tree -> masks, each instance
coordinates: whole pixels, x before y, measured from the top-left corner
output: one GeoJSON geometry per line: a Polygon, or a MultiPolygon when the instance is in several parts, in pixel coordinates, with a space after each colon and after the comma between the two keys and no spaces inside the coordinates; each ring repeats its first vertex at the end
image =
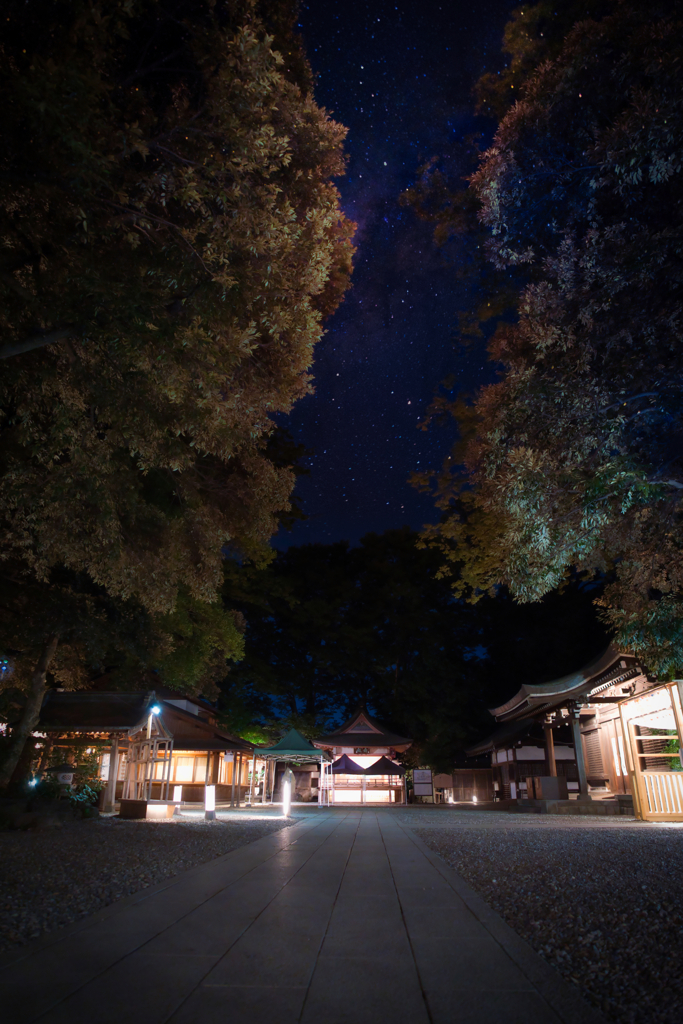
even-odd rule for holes
{"type": "Polygon", "coordinates": [[[240,607],[247,621],[244,658],[232,668],[221,686],[225,722],[233,726],[250,718],[273,734],[287,721],[314,737],[365,700],[376,713],[414,740],[415,757],[448,771],[465,745],[492,727],[488,708],[499,704],[526,681],[542,682],[576,670],[605,648],[607,639],[596,618],[590,589],[576,580],[534,605],[516,605],[504,590],[473,605],[454,596],[450,580],[439,576],[440,552],[417,547],[418,535],[407,528],[366,535],[356,549],[344,543],[292,547],[263,570],[226,573],[226,603],[240,607]]]}
{"type": "MultiPolygon", "coordinates": [[[[294,472],[269,443],[275,412],[286,411],[310,389],[309,367],[324,317],[336,307],[349,283],[352,225],[343,217],[332,177],[343,172],[343,129],[313,102],[309,67],[291,28],[294,7],[288,2],[262,4],[246,0],[158,4],[153,0],[16,3],[6,4],[1,76],[6,100],[0,111],[0,355],[5,358],[0,386],[1,571],[46,593],[56,573],[68,572],[115,603],[134,604],[151,616],[183,615],[184,602],[216,602],[222,581],[223,552],[268,559],[267,542],[288,507],[294,472]]],[[[20,650],[35,666],[35,693],[41,691],[61,633],[44,632],[41,642],[20,650]]],[[[230,622],[210,626],[224,636],[230,622]]]]}
{"type": "Polygon", "coordinates": [[[280,553],[268,567],[243,569],[226,563],[225,603],[241,611],[248,624],[245,637],[245,656],[230,672],[222,686],[224,696],[223,703],[234,727],[233,715],[246,703],[265,726],[273,730],[285,722],[310,735],[318,734],[326,721],[349,700],[352,684],[343,674],[348,636],[347,614],[355,595],[348,546],[344,541],[331,545],[307,545],[280,553]]]}
{"type": "Polygon", "coordinates": [[[578,20],[553,58],[543,61],[528,78],[470,183],[489,237],[486,254],[496,268],[525,274],[515,322],[501,323],[488,346],[492,358],[503,367],[500,382],[481,390],[470,408],[446,402],[463,426],[461,442],[437,480],[436,494],[445,519],[431,534],[475,595],[503,583],[521,600],[535,600],[557,587],[570,566],[608,574],[608,586],[599,601],[620,645],[639,652],[654,671],[673,671],[683,658],[681,492],[683,488],[681,390],[683,385],[681,285],[682,105],[680,77],[682,13],[679,2],[643,6],[620,0],[600,7],[601,17],[578,20]]]}
{"type": "Polygon", "coordinates": [[[107,673],[111,688],[149,687],[150,670],[158,673],[167,684],[183,692],[217,696],[215,681],[224,674],[226,661],[244,656],[244,623],[239,613],[223,606],[222,602],[207,603],[181,591],[173,611],[164,615],[151,615],[138,601],[113,600],[104,588],[95,586],[89,578],[63,569],[53,570],[46,584],[8,575],[7,569],[0,577],[0,623],[3,657],[0,672],[0,717],[13,727],[0,757],[0,791],[8,785],[32,731],[36,728],[47,685],[73,689],[87,686],[94,677],[107,673]]]}

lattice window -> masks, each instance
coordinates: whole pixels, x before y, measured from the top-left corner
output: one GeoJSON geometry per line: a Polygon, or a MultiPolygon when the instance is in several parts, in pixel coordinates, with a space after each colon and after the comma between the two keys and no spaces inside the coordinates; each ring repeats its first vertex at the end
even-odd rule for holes
{"type": "Polygon", "coordinates": [[[596,729],[589,732],[584,733],[585,746],[586,752],[587,772],[588,778],[602,779],[606,778],[602,757],[599,734],[599,730],[596,729]]]}

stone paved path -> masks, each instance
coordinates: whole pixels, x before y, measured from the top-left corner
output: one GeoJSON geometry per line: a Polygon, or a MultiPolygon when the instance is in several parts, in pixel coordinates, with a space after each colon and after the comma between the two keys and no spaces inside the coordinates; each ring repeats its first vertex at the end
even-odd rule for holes
{"type": "Polygon", "coordinates": [[[295,820],[294,825],[129,898],[0,961],[0,1003],[5,1024],[237,1024],[490,1024],[598,1024],[602,1018],[418,839],[393,811],[363,809],[320,809],[295,820]]]}

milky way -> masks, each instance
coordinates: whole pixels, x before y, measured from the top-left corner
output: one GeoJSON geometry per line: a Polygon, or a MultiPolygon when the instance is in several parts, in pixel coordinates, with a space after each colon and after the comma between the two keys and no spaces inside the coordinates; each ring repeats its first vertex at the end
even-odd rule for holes
{"type": "Polygon", "coordinates": [[[408,524],[416,529],[437,517],[431,498],[415,491],[407,481],[411,471],[438,466],[453,440],[452,428],[418,430],[436,386],[448,374],[455,374],[457,390],[469,391],[493,377],[481,349],[455,352],[454,343],[458,311],[467,307],[468,296],[446,259],[432,244],[432,229],[399,204],[399,195],[414,182],[418,166],[434,155],[446,154],[451,175],[469,173],[462,140],[476,132],[491,135],[492,124],[473,115],[472,84],[486,67],[501,65],[500,44],[506,17],[517,4],[506,0],[483,0],[476,4],[421,2],[387,3],[322,0],[302,4],[299,26],[316,79],[315,100],[348,128],[348,174],[338,181],[345,213],[358,224],[353,288],[326,327],[327,333],[317,348],[314,366],[315,394],[301,401],[283,423],[312,453],[305,461],[310,474],[299,479],[296,492],[308,519],[276,538],[276,546],[345,539],[355,543],[363,534],[408,524]]]}

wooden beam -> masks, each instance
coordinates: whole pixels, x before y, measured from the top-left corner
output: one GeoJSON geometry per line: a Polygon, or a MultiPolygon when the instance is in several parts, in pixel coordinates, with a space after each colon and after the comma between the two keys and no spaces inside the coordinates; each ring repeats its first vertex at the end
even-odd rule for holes
{"type": "Polygon", "coordinates": [[[544,726],[546,753],[549,774],[552,778],[557,776],[557,771],[554,747],[553,728],[551,724],[546,723],[544,726]]]}

